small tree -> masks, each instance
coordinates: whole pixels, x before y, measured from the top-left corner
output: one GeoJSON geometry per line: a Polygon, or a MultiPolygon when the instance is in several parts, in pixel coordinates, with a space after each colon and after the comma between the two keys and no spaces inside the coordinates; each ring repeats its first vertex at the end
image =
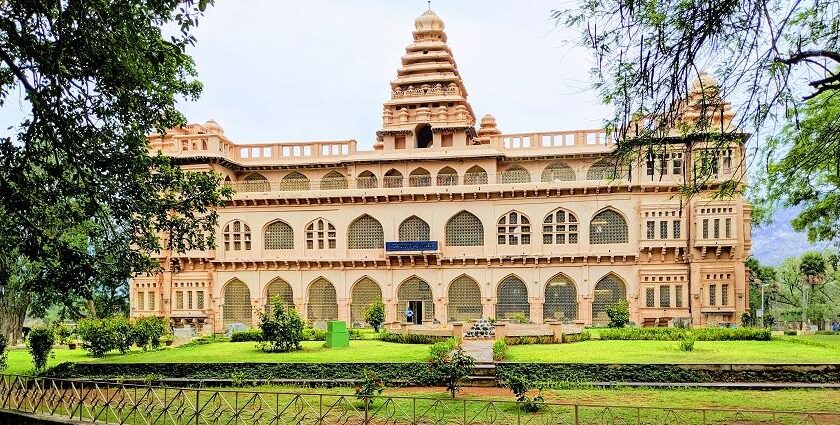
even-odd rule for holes
{"type": "Polygon", "coordinates": [[[44,328],[34,328],[29,332],[27,340],[30,353],[32,357],[34,366],[37,371],[43,370],[46,366],[49,357],[55,340],[55,334],[52,329],[44,328]]]}
{"type": "Polygon", "coordinates": [[[463,348],[459,344],[450,352],[446,355],[440,355],[432,359],[433,368],[438,376],[444,381],[446,387],[452,398],[455,398],[456,393],[460,390],[460,381],[472,373],[475,365],[475,359],[464,352],[463,348]]]}
{"type": "Polygon", "coordinates": [[[91,356],[99,358],[105,357],[106,353],[114,348],[115,345],[113,336],[103,320],[95,319],[82,319],[77,324],[77,334],[82,341],[83,347],[89,352],[91,356]]]}
{"type": "Polygon", "coordinates": [[[374,398],[379,395],[384,391],[385,386],[383,382],[374,371],[364,368],[360,384],[355,387],[355,392],[356,398],[363,402],[366,406],[370,406],[372,403],[374,398]]]}
{"type": "Polygon", "coordinates": [[[625,326],[629,323],[629,305],[626,300],[621,300],[617,302],[606,306],[605,311],[609,318],[609,322],[608,326],[612,328],[621,328],[625,326]]]}
{"type": "Polygon", "coordinates": [[[118,349],[121,354],[126,354],[130,349],[135,337],[135,334],[133,326],[130,320],[124,317],[113,317],[105,320],[105,325],[106,329],[111,335],[114,348],[118,349]]]}
{"type": "Polygon", "coordinates": [[[287,352],[301,349],[300,342],[303,338],[304,323],[297,311],[294,309],[286,309],[282,301],[279,297],[275,297],[272,301],[272,307],[270,313],[263,312],[260,314],[261,322],[260,327],[263,334],[263,340],[260,344],[263,351],[274,352],[287,352]]]}
{"type": "Polygon", "coordinates": [[[382,299],[378,298],[374,303],[367,307],[365,311],[365,321],[371,326],[372,326],[375,332],[379,332],[380,326],[384,323],[385,319],[385,306],[382,299]]]}
{"type": "Polygon", "coordinates": [[[147,350],[149,346],[153,349],[159,348],[161,339],[166,333],[166,324],[164,319],[160,317],[150,316],[146,317],[142,317],[135,322],[134,329],[134,340],[137,346],[143,350],[147,350]]]}

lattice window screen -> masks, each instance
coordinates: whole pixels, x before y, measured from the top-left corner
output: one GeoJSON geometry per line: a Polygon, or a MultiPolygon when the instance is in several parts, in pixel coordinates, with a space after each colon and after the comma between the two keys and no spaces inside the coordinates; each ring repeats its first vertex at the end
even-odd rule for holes
{"type": "Polygon", "coordinates": [[[426,187],[431,186],[431,176],[428,170],[421,168],[419,168],[412,171],[409,176],[409,187],[426,187]]]}
{"type": "Polygon", "coordinates": [[[306,239],[307,249],[336,249],[336,231],[334,225],[324,219],[317,219],[306,226],[306,239]]]}
{"type": "Polygon", "coordinates": [[[671,285],[659,285],[660,301],[660,307],[671,307],[671,295],[670,297],[671,285]]]}
{"type": "Polygon", "coordinates": [[[592,318],[593,324],[605,324],[610,321],[605,311],[606,306],[613,304],[621,300],[627,300],[626,287],[622,279],[617,276],[609,273],[608,275],[599,280],[595,287],[592,305],[592,318]]]}
{"type": "Polygon", "coordinates": [[[138,293],[137,291],[136,299],[137,309],[143,311],[141,310],[145,310],[145,292],[139,291],[138,293]]]}
{"type": "Polygon", "coordinates": [[[242,282],[237,279],[225,285],[222,310],[223,324],[225,326],[235,323],[241,323],[252,326],[252,310],[250,294],[248,287],[242,282]]]}
{"type": "Polygon", "coordinates": [[[430,227],[428,223],[416,216],[411,216],[402,222],[399,227],[399,241],[430,241],[430,227]]]}
{"type": "Polygon", "coordinates": [[[178,309],[184,309],[184,291],[176,291],[176,297],[175,308],[178,309]]]}
{"type": "Polygon", "coordinates": [[[280,190],[285,191],[305,191],[310,189],[310,182],[308,178],[304,175],[298,172],[292,172],[285,176],[282,180],[280,184],[280,190]]]}
{"type": "Polygon", "coordinates": [[[356,182],[357,188],[367,189],[376,188],[378,187],[377,177],[370,171],[364,171],[357,176],[356,182]]]}
{"type": "Polygon", "coordinates": [[[343,175],[336,171],[332,171],[323,177],[320,183],[320,190],[331,190],[348,189],[348,183],[347,179],[343,175]]]}
{"type": "Polygon", "coordinates": [[[501,183],[505,184],[508,183],[527,183],[531,181],[531,177],[530,172],[523,168],[519,166],[513,166],[507,168],[501,175],[501,183]]]}
{"type": "Polygon", "coordinates": [[[655,288],[651,286],[652,287],[646,287],[645,290],[645,298],[646,302],[645,306],[649,308],[651,308],[655,307],[655,288]]]}
{"type": "Polygon", "coordinates": [[[451,283],[448,290],[448,299],[447,314],[449,322],[456,321],[467,321],[483,317],[483,310],[479,285],[473,278],[466,276],[460,276],[451,283]]]}
{"type": "Polygon", "coordinates": [[[262,174],[254,173],[247,176],[243,179],[242,190],[246,192],[266,192],[270,191],[270,185],[266,178],[262,174]]]}
{"type": "Polygon", "coordinates": [[[450,167],[445,167],[438,172],[437,177],[437,186],[453,186],[458,184],[458,175],[456,171],[450,167]]]}
{"type": "Polygon", "coordinates": [[[196,309],[204,309],[205,307],[204,291],[196,291],[196,309]]]}
{"type": "Polygon", "coordinates": [[[529,304],[527,287],[521,279],[515,276],[509,276],[502,280],[497,289],[496,314],[496,319],[502,319],[509,318],[518,313],[522,313],[525,317],[530,319],[530,304],[529,304]]]}
{"type": "Polygon", "coordinates": [[[557,209],[544,218],[543,227],[543,244],[573,244],[578,243],[578,221],[576,216],[570,212],[562,209],[557,209]]]}
{"type": "Polygon", "coordinates": [[[480,220],[474,215],[466,211],[462,211],[450,218],[446,225],[446,243],[450,246],[484,246],[484,237],[483,226],[480,220]]]}
{"type": "Polygon", "coordinates": [[[679,308],[683,307],[683,285],[676,285],[675,288],[675,307],[679,308]]]}
{"type": "Polygon", "coordinates": [[[336,292],[334,286],[324,278],[320,278],[310,285],[308,292],[308,301],[307,318],[311,321],[317,321],[334,320],[338,318],[338,308],[336,292]]]}
{"type": "Polygon", "coordinates": [[[353,287],[351,295],[351,302],[350,306],[351,314],[351,322],[365,323],[365,310],[376,301],[382,298],[382,294],[381,289],[377,283],[371,279],[366,277],[356,283],[353,287]]]}
{"type": "Polygon", "coordinates": [[[544,319],[552,319],[566,322],[578,319],[578,307],[576,287],[572,281],[565,275],[559,274],[551,278],[547,283],[545,289],[543,309],[544,319]]]}
{"type": "Polygon", "coordinates": [[[518,244],[526,245],[530,244],[530,239],[531,227],[528,217],[518,212],[512,211],[501,217],[497,223],[497,229],[498,243],[501,245],[520,245],[518,244]]]}
{"type": "Polygon", "coordinates": [[[156,292],[151,291],[147,293],[148,295],[148,310],[152,311],[156,310],[156,292]]]}
{"type": "Polygon", "coordinates": [[[392,169],[386,173],[383,179],[383,187],[388,188],[395,188],[403,186],[403,175],[398,171],[392,169]]]}
{"type": "Polygon", "coordinates": [[[230,251],[251,250],[251,236],[250,227],[239,220],[235,220],[225,226],[223,233],[223,240],[225,251],[230,251]]]}
{"type": "Polygon", "coordinates": [[[276,221],[266,227],[264,238],[264,245],[265,249],[294,249],[294,233],[292,227],[281,221],[276,221]]]}
{"type": "Polygon", "coordinates": [[[464,175],[464,185],[487,184],[488,182],[488,177],[486,171],[482,168],[478,166],[472,166],[464,175]]]}
{"type": "Polygon", "coordinates": [[[544,182],[573,181],[577,179],[574,170],[568,165],[561,163],[553,163],[544,169],[541,176],[541,181],[544,182]]]}
{"type": "Polygon", "coordinates": [[[348,245],[349,249],[381,249],[384,245],[384,234],[383,229],[379,221],[368,215],[364,215],[351,223],[348,229],[348,245]]]}
{"type": "Polygon", "coordinates": [[[614,180],[622,177],[619,171],[621,167],[615,163],[606,160],[602,160],[593,164],[587,171],[587,180],[614,180]]]}
{"type": "Polygon", "coordinates": [[[618,212],[609,209],[601,212],[594,216],[590,224],[590,244],[603,244],[628,243],[628,229],[626,221],[618,212]]]}
{"type": "Polygon", "coordinates": [[[282,278],[275,278],[266,286],[266,300],[265,311],[270,313],[275,297],[279,297],[286,309],[291,309],[295,308],[292,286],[282,278]]]}
{"type": "Polygon", "coordinates": [[[410,278],[402,283],[398,290],[398,315],[402,315],[406,310],[409,305],[409,301],[422,301],[423,313],[423,321],[434,321],[434,306],[431,289],[427,282],[415,276],[410,278]]]}

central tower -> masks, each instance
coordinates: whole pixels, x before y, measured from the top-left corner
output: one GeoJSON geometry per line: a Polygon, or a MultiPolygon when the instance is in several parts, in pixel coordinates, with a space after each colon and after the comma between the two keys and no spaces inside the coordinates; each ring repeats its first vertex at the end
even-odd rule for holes
{"type": "Polygon", "coordinates": [[[391,82],[391,99],[384,103],[382,130],[377,132],[377,141],[374,145],[375,150],[393,150],[439,148],[465,146],[475,143],[475,116],[467,98],[467,93],[451,51],[446,43],[447,39],[443,22],[432,10],[428,10],[415,20],[415,30],[413,34],[413,43],[406,47],[406,54],[401,58],[402,66],[397,73],[397,78],[391,82]]]}

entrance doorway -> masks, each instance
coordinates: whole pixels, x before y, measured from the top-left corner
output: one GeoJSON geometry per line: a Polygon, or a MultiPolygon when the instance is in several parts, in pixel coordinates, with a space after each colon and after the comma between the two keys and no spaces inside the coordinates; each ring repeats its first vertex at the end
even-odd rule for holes
{"type": "Polygon", "coordinates": [[[422,324],[423,314],[423,301],[409,301],[408,305],[413,314],[411,318],[405,318],[408,322],[419,325],[422,324]]]}

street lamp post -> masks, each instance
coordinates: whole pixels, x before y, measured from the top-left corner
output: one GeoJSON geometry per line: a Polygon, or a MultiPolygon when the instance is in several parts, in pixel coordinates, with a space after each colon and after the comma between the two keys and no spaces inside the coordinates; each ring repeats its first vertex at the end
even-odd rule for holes
{"type": "Polygon", "coordinates": [[[770,284],[760,284],[761,294],[761,323],[762,327],[765,327],[765,319],[764,321],[765,313],[765,292],[764,294],[765,287],[772,285],[770,284]]]}

